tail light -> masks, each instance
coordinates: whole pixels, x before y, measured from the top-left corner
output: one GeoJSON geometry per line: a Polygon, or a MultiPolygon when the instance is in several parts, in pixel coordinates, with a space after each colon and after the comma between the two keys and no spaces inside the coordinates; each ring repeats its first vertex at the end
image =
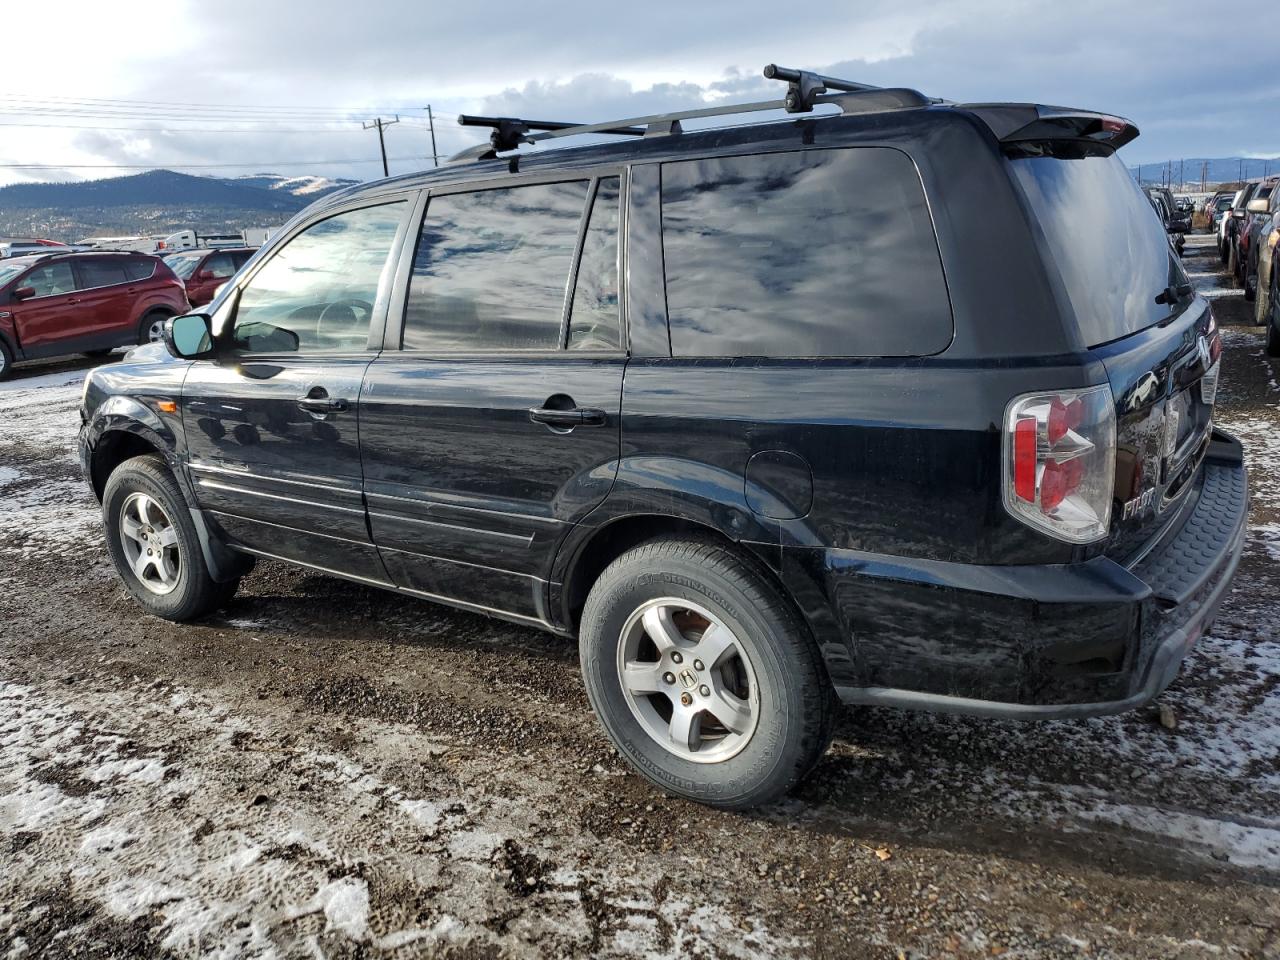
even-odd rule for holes
{"type": "Polygon", "coordinates": [[[1087,389],[1023,395],[1013,399],[1007,407],[1004,428],[1004,503],[1013,516],[1059,539],[1075,543],[1091,542],[1107,536],[1113,497],[1116,433],[1114,404],[1109,386],[1101,386],[1087,389]]]}

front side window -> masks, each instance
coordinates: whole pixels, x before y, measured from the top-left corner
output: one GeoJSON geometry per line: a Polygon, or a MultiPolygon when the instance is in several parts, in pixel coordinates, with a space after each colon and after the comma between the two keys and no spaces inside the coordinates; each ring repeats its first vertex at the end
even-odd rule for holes
{"type": "Polygon", "coordinates": [[[235,314],[233,337],[237,348],[249,352],[337,352],[365,350],[371,321],[385,276],[390,269],[392,248],[406,208],[404,201],[340,213],[312,225],[282,245],[241,290],[235,314]]]}
{"type": "Polygon", "coordinates": [[[952,338],[952,317],[937,244],[921,181],[912,161],[897,149],[869,147],[730,157],[668,163],[662,166],[662,226],[671,347],[677,357],[821,357],[924,356],[942,351],[952,338]]]}
{"type": "Polygon", "coordinates": [[[431,197],[422,227],[406,309],[403,349],[442,352],[558,350],[566,290],[590,182],[582,181],[524,186],[431,197]]]}
{"type": "Polygon", "coordinates": [[[128,282],[128,276],[126,272],[124,258],[112,258],[108,259],[87,259],[79,261],[78,266],[80,277],[80,288],[87,289],[109,286],[128,282]]]}
{"type": "Polygon", "coordinates": [[[33,269],[19,285],[35,289],[34,297],[45,297],[72,293],[77,289],[70,263],[60,262],[33,269]]]}

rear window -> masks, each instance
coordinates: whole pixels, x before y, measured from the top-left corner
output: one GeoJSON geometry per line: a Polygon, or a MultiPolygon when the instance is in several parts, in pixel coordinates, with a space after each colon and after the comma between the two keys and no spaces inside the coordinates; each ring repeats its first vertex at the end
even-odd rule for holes
{"type": "Polygon", "coordinates": [[[82,260],[77,263],[81,279],[80,288],[87,289],[126,283],[129,279],[125,269],[125,260],[118,258],[113,258],[108,260],[82,260]]]}
{"type": "Polygon", "coordinates": [[[911,159],[891,148],[855,148],[766,154],[669,163],[662,166],[663,244],[672,353],[684,357],[819,357],[916,356],[939,352],[951,342],[952,318],[936,240],[922,185],[911,159]]]}
{"type": "Polygon", "coordinates": [[[1154,301],[1169,285],[1187,281],[1168,241],[1163,222],[1116,155],[1072,157],[1043,156],[1014,158],[1008,162],[1030,210],[1043,232],[1049,269],[1057,269],[1087,346],[1098,346],[1136,333],[1170,317],[1171,308],[1154,301]]]}

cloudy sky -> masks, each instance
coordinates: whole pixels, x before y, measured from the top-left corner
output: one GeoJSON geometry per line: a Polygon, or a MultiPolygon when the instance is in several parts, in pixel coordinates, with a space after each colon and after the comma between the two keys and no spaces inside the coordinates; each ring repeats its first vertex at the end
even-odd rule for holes
{"type": "Polygon", "coordinates": [[[1130,117],[1143,132],[1123,153],[1131,165],[1181,157],[1280,157],[1280,11],[1258,0],[1236,4],[1229,22],[1214,22],[1204,1],[1026,2],[859,0],[823,5],[738,0],[722,4],[661,0],[635,4],[410,0],[229,0],[131,5],[84,0],[24,4],[9,20],[0,99],[0,181],[82,179],[160,167],[223,175],[265,172],[370,178],[381,174],[376,134],[360,127],[375,116],[401,116],[386,134],[392,174],[430,165],[425,105],[433,105],[441,155],[484,138],[455,125],[457,113],[474,112],[586,121],[699,106],[717,99],[779,97],[783,87],[760,79],[760,67],[772,61],[882,85],[904,85],[953,100],[1028,100],[1098,109],[1130,117]]]}

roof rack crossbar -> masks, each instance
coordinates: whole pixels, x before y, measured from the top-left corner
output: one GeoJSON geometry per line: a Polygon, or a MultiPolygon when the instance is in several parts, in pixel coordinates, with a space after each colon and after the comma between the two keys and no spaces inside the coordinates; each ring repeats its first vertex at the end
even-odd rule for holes
{"type": "Polygon", "coordinates": [[[850,113],[850,94],[882,94],[896,108],[942,102],[910,90],[900,91],[768,64],[764,70],[764,77],[788,82],[788,90],[784,99],[714,106],[589,124],[461,115],[458,119],[459,125],[491,127],[490,143],[466,149],[450,157],[450,162],[495,158],[498,153],[514,151],[522,144],[532,144],[561,137],[594,134],[654,137],[682,132],[681,121],[776,110],[792,113],[809,113],[817,105],[831,103],[850,113]]]}
{"type": "Polygon", "coordinates": [[[788,82],[788,90],[784,101],[786,111],[790,113],[810,112],[821,96],[831,90],[847,92],[858,92],[882,89],[876,86],[779,66],[775,64],[767,64],[763,71],[764,77],[788,82]]]}

